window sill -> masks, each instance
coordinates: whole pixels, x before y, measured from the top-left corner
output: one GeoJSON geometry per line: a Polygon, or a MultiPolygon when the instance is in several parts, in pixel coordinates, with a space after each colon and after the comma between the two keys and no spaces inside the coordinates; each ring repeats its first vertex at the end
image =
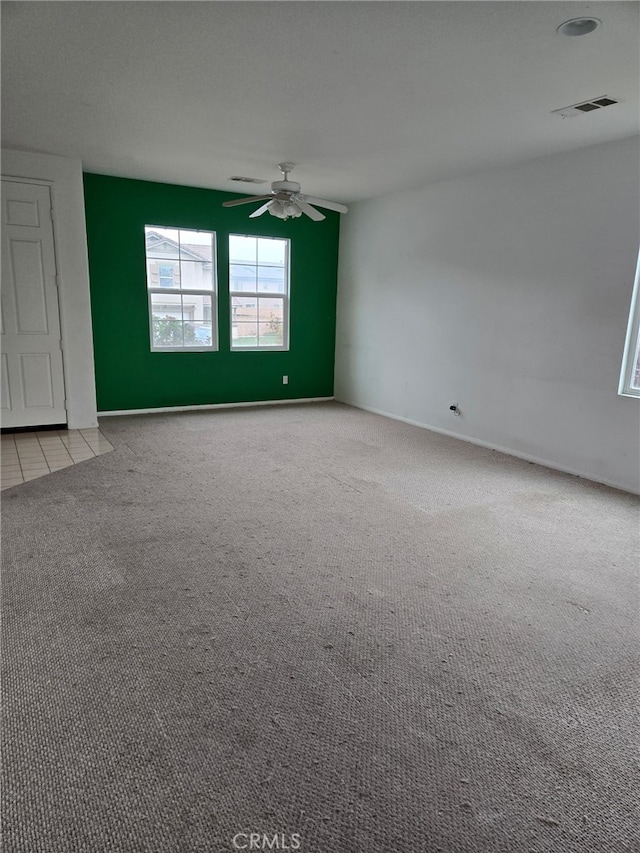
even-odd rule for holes
{"type": "Polygon", "coordinates": [[[288,352],[290,347],[231,347],[229,351],[233,353],[250,352],[288,352]]]}
{"type": "Polygon", "coordinates": [[[219,352],[218,348],[210,347],[165,347],[167,348],[155,347],[150,350],[151,353],[187,353],[210,352],[219,352]]]}

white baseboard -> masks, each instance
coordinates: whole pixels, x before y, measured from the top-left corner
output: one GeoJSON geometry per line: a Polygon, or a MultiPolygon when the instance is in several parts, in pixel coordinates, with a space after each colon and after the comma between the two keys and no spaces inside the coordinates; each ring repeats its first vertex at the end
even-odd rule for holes
{"type": "Polygon", "coordinates": [[[333,396],[325,397],[301,398],[257,401],[209,404],[184,406],[151,408],[124,410],[98,411],[98,417],[151,414],[191,411],[223,409],[230,408],[264,406],[292,404],[297,404],[330,401],[336,399],[333,396]]]}
{"type": "Polygon", "coordinates": [[[640,492],[619,483],[599,477],[595,475],[560,465],[546,458],[538,457],[452,431],[432,426],[398,415],[344,399],[335,398],[337,402],[375,414],[405,423],[459,440],[489,449],[555,470],[598,483],[635,495],[640,494],[640,492]]]}

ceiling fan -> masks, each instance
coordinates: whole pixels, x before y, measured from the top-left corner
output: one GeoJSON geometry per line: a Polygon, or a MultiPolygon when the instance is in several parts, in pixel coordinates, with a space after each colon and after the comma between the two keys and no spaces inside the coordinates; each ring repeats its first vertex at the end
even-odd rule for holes
{"type": "Polygon", "coordinates": [[[272,215],[284,220],[299,217],[304,213],[314,221],[320,221],[326,218],[324,214],[317,210],[312,205],[341,213],[346,213],[348,209],[345,205],[315,197],[302,194],[300,184],[289,180],[289,175],[295,165],[289,162],[277,164],[283,175],[283,180],[276,181],[271,184],[271,193],[266,195],[252,196],[241,199],[223,202],[223,207],[232,207],[258,201],[266,202],[250,214],[249,218],[256,218],[267,211],[272,215]]]}

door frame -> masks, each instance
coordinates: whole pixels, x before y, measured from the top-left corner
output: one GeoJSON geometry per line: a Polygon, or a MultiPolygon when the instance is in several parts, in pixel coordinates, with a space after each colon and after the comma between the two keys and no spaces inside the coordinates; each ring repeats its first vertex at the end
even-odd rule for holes
{"type": "Polygon", "coordinates": [[[56,255],[64,379],[66,392],[67,423],[70,430],[97,427],[97,414],[87,245],[81,161],[57,156],[7,150],[2,150],[2,179],[49,186],[53,213],[54,250],[56,255]]]}

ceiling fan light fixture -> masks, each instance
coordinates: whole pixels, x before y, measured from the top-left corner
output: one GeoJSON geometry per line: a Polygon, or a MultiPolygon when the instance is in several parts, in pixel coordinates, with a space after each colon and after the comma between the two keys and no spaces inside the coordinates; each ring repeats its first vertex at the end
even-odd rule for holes
{"type": "Polygon", "coordinates": [[[587,35],[596,30],[602,23],[600,19],[593,17],[582,17],[567,20],[556,29],[559,34],[571,37],[587,35]]]}
{"type": "Polygon", "coordinates": [[[282,208],[278,202],[273,202],[268,208],[269,214],[273,216],[282,219],[286,218],[283,211],[282,208]]]}
{"type": "Polygon", "coordinates": [[[292,202],[284,202],[280,200],[275,200],[268,208],[270,214],[283,220],[290,218],[297,218],[301,216],[301,210],[292,202]]]}

